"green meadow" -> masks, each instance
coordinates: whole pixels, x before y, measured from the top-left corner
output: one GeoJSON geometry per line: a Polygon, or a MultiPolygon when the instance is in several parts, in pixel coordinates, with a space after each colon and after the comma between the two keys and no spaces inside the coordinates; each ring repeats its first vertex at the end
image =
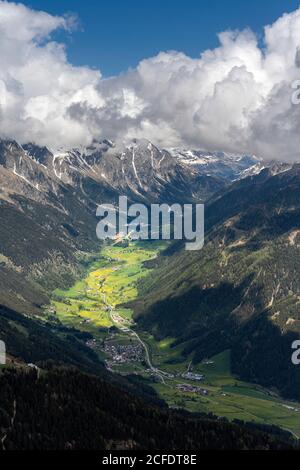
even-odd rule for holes
{"type": "Polygon", "coordinates": [[[53,294],[53,299],[48,313],[58,319],[62,324],[92,333],[96,339],[109,339],[110,327],[115,326],[114,341],[126,343],[133,340],[128,331],[135,331],[146,346],[153,366],[170,375],[163,381],[154,378],[146,364],[138,363],[128,363],[115,365],[112,370],[121,374],[139,374],[171,407],[181,407],[193,412],[209,412],[231,419],[239,419],[277,425],[290,431],[300,437],[300,404],[284,401],[275,394],[258,386],[240,381],[230,373],[230,351],[226,351],[200,364],[192,365],[192,356],[183,358],[182,351],[185,345],[173,347],[173,339],[168,337],[159,342],[147,332],[136,329],[132,319],[132,310],[123,306],[138,297],[138,280],[152,272],[143,264],[156,257],[161,249],[165,246],[165,242],[131,242],[127,245],[105,245],[99,255],[99,259],[91,264],[84,279],[77,282],[68,290],[57,289],[53,294]],[[208,395],[204,396],[196,393],[180,391],[176,386],[183,383],[194,385],[207,389],[208,395]],[[192,382],[181,376],[187,370],[205,375],[201,382],[192,382]]]}
{"type": "MultiPolygon", "coordinates": [[[[159,383],[154,384],[154,387],[159,394],[171,407],[182,407],[193,412],[211,412],[217,415],[226,417],[230,420],[237,419],[277,425],[300,437],[300,404],[283,400],[275,394],[257,385],[245,383],[232,376],[230,369],[230,351],[225,351],[209,359],[208,363],[203,363],[191,367],[193,372],[203,374],[205,378],[200,382],[192,382],[177,376],[167,381],[166,385],[159,383]],[[186,392],[176,389],[176,385],[180,383],[190,383],[205,388],[208,392],[207,396],[186,392]]],[[[176,368],[183,370],[189,366],[188,362],[166,367],[167,370],[175,372],[176,368]]],[[[160,368],[165,370],[164,363],[160,363],[160,368]]],[[[166,357],[171,357],[169,352],[166,357]]]]}
{"type": "Polygon", "coordinates": [[[53,299],[49,310],[63,324],[96,334],[103,329],[111,327],[116,323],[112,320],[109,305],[126,322],[131,323],[132,311],[123,307],[115,308],[119,305],[124,304],[136,298],[138,293],[137,284],[141,278],[149,273],[149,269],[144,268],[143,263],[156,257],[162,247],[162,243],[132,242],[127,246],[105,245],[99,256],[99,261],[93,263],[90,267],[85,278],[77,282],[68,290],[56,289],[53,294],[53,299]]]}

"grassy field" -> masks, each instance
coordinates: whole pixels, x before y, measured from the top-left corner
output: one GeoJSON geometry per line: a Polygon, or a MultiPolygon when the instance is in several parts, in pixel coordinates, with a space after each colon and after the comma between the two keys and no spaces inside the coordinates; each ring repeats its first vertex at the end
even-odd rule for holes
{"type": "MultiPolygon", "coordinates": [[[[146,332],[136,330],[140,338],[146,345],[150,359],[154,367],[171,375],[163,381],[153,381],[153,374],[147,365],[139,363],[126,363],[113,366],[114,371],[122,374],[137,373],[144,377],[170,406],[182,407],[191,411],[209,412],[232,419],[239,419],[278,425],[300,436],[300,405],[284,401],[274,394],[256,385],[244,383],[232,376],[230,369],[230,351],[226,351],[197,366],[192,365],[192,356],[185,358],[181,355],[183,347],[172,347],[173,339],[169,337],[159,342],[146,332]],[[179,390],[176,385],[187,383],[204,388],[209,393],[205,396],[196,393],[179,390]],[[201,382],[192,382],[181,376],[187,370],[205,375],[201,382]]],[[[95,338],[107,339],[113,337],[113,341],[123,345],[133,340],[122,327],[135,328],[132,319],[132,310],[122,306],[138,296],[137,284],[140,279],[152,272],[144,266],[144,262],[155,258],[164,245],[160,242],[130,242],[128,246],[107,245],[102,250],[98,260],[91,265],[84,279],[78,282],[68,290],[55,290],[49,313],[57,318],[64,324],[92,333],[95,338]],[[111,337],[110,329],[113,325],[118,328],[111,337]]]]}
{"type": "Polygon", "coordinates": [[[126,321],[130,323],[132,315],[132,310],[117,306],[135,299],[137,295],[137,282],[150,271],[143,266],[144,262],[154,258],[163,246],[161,242],[152,243],[142,242],[134,242],[125,247],[108,245],[104,247],[98,260],[91,265],[86,277],[67,290],[56,289],[53,294],[53,299],[48,313],[56,316],[63,324],[96,334],[103,334],[103,330],[114,325],[108,305],[114,308],[116,313],[126,321]]]}
{"type": "MultiPolygon", "coordinates": [[[[210,359],[208,364],[204,363],[191,367],[193,372],[204,374],[204,379],[198,383],[192,382],[177,376],[167,381],[167,385],[160,383],[154,384],[154,387],[161,397],[165,399],[170,406],[186,408],[190,411],[196,411],[211,412],[217,415],[224,416],[231,420],[238,419],[277,425],[291,431],[300,438],[300,408],[299,404],[282,400],[275,394],[259,386],[243,382],[233,377],[230,371],[230,351],[226,351],[210,359]],[[191,383],[203,388],[209,392],[207,396],[186,392],[176,389],[176,384],[191,383]]],[[[169,366],[167,370],[185,370],[189,365],[186,361],[180,364],[169,366]]],[[[164,364],[160,363],[160,368],[165,369],[164,364]]]]}

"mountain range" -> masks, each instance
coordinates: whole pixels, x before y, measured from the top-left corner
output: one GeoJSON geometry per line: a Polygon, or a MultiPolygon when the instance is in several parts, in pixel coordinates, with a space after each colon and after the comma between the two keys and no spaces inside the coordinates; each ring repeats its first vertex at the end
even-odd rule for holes
{"type": "MultiPolygon", "coordinates": [[[[139,283],[139,295],[132,305],[138,328],[148,331],[158,339],[173,337],[173,346],[181,345],[183,357],[192,354],[194,364],[230,348],[233,372],[240,378],[271,388],[288,398],[300,400],[300,372],[291,362],[291,342],[299,337],[300,261],[300,165],[270,162],[264,162],[255,156],[187,149],[163,149],[144,139],[135,140],[126,145],[119,146],[108,140],[93,143],[87,147],[72,149],[49,149],[32,143],[20,144],[13,140],[0,141],[0,258],[0,335],[8,344],[8,355],[13,365],[19,362],[44,364],[51,384],[53,372],[49,361],[78,368],[85,373],[99,375],[108,383],[127,390],[134,395],[142,393],[142,399],[159,414],[161,403],[150,404],[155,400],[147,388],[141,392],[135,383],[110,376],[95,353],[85,345],[87,337],[81,332],[45,322],[43,308],[48,303],[54,288],[71,286],[83,273],[101,246],[96,234],[96,208],[98,204],[117,203],[119,195],[126,195],[131,202],[158,203],[205,202],[206,235],[204,248],[197,252],[186,252],[181,242],[173,242],[152,264],[156,276],[147,276],[139,283]]],[[[188,419],[191,443],[194,438],[195,423],[189,418],[166,414],[160,419],[173,420],[175,427],[188,419]]],[[[18,389],[21,394],[27,393],[27,379],[20,374],[18,389]]],[[[12,447],[21,445],[13,433],[8,441],[12,447]]],[[[115,417],[116,428],[124,425],[122,415],[115,417]]],[[[12,379],[9,375],[3,379],[9,392],[12,379]]],[[[141,446],[142,434],[130,439],[141,446]]],[[[63,393],[69,393],[62,370],[63,393]]],[[[271,447],[269,436],[262,446],[271,447]]],[[[45,384],[39,383],[42,398],[45,384]]],[[[109,436],[104,433],[102,439],[109,443],[109,436]]],[[[119,441],[117,432],[112,441],[119,441]]],[[[252,447],[248,442],[240,447],[252,447]]],[[[148,420],[154,415],[149,411],[148,420]]]]}
{"type": "MultiPolygon", "coordinates": [[[[23,309],[27,312],[37,311],[41,305],[47,302],[47,291],[62,283],[67,275],[71,280],[78,271],[78,264],[74,258],[74,252],[90,252],[98,245],[95,233],[95,216],[97,204],[118,201],[119,194],[126,195],[133,201],[142,201],[148,204],[155,202],[181,202],[204,201],[215,193],[224,189],[229,183],[228,169],[224,169],[222,155],[217,155],[213,160],[211,171],[201,172],[186,160],[175,157],[171,152],[158,148],[148,141],[144,140],[132,142],[118,151],[111,141],[95,142],[88,148],[52,151],[33,144],[20,145],[15,141],[1,140],[0,145],[0,205],[1,219],[5,221],[0,230],[0,269],[2,303],[13,308],[23,309]]],[[[257,167],[257,158],[233,156],[231,158],[243,173],[246,167],[250,170],[257,167]]],[[[239,170],[235,169],[236,176],[239,170]]]]}

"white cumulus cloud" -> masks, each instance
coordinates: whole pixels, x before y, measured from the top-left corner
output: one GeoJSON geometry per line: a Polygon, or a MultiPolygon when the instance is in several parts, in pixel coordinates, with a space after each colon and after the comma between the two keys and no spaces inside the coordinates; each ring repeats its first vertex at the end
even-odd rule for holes
{"type": "Polygon", "coordinates": [[[0,136],[15,138],[22,142],[32,141],[53,147],[86,144],[93,139],[107,138],[120,141],[135,137],[147,138],[162,146],[189,146],[212,150],[255,153],[267,158],[300,160],[299,144],[300,106],[292,103],[292,83],[300,77],[300,9],[282,16],[273,24],[265,27],[263,46],[259,45],[256,36],[250,30],[240,31],[227,31],[219,34],[219,47],[205,51],[197,58],[191,58],[184,54],[175,51],[161,52],[157,56],[142,60],[136,68],[115,77],[103,79],[100,72],[88,67],[76,67],[69,63],[64,45],[53,41],[52,35],[57,29],[72,30],[75,18],[51,15],[30,9],[20,4],[0,0],[0,136]]]}

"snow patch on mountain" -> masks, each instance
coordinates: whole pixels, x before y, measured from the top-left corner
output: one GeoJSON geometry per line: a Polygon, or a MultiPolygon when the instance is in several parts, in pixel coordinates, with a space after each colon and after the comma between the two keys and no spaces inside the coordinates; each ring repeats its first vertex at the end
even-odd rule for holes
{"type": "Polygon", "coordinates": [[[265,166],[260,158],[254,155],[235,154],[223,152],[208,152],[204,150],[185,149],[175,148],[171,148],[167,151],[182,164],[194,168],[194,170],[198,170],[201,174],[214,175],[224,178],[227,180],[231,181],[248,176],[247,172],[251,175],[259,173],[265,166]]]}

